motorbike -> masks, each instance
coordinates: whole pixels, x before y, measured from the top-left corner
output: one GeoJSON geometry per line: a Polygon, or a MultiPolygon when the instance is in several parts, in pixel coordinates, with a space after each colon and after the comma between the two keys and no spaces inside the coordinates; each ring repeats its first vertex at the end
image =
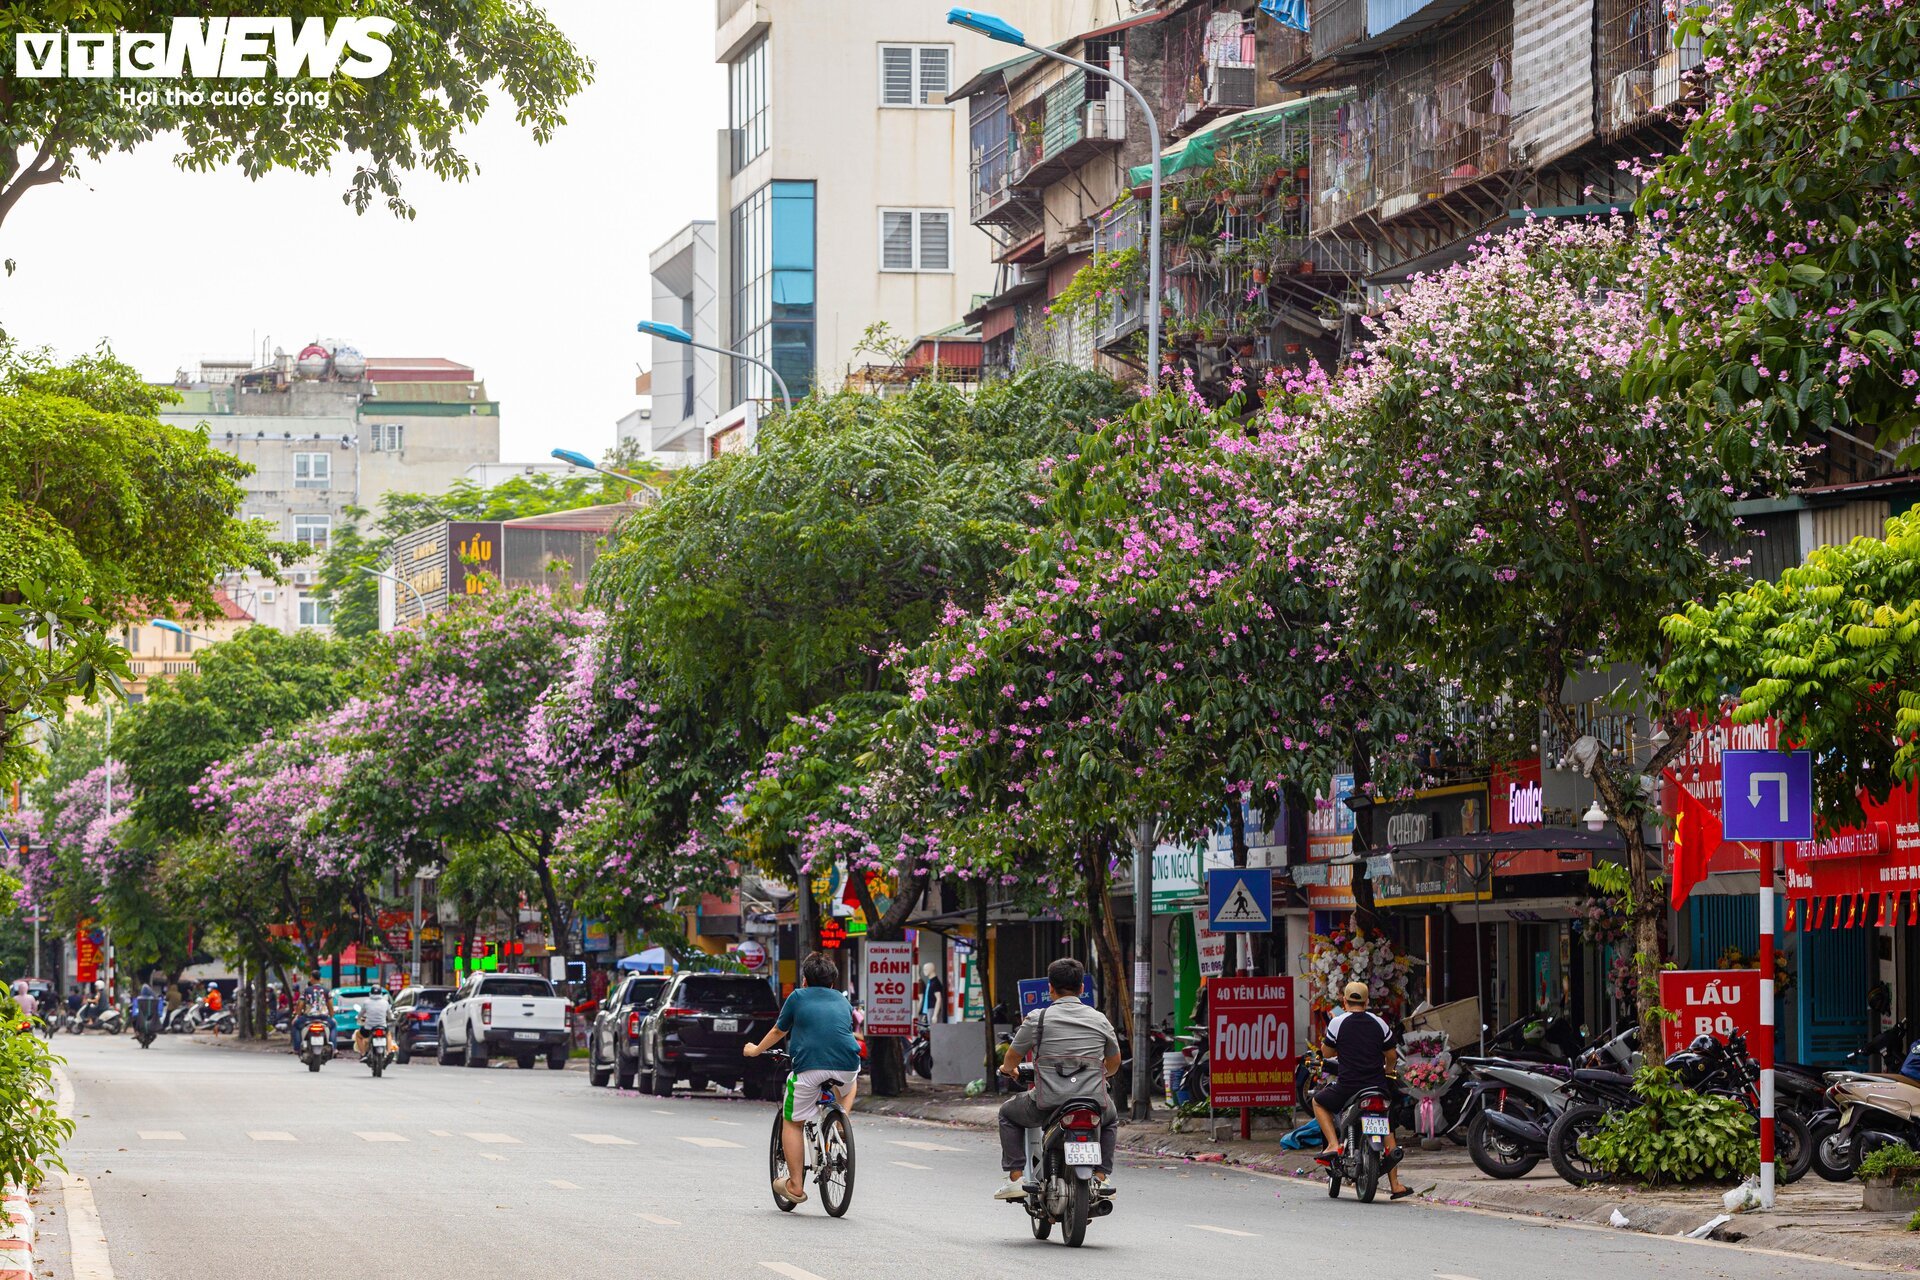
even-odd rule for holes
{"type": "Polygon", "coordinates": [[[1920,1082],[1901,1075],[1875,1075],[1856,1072],[1836,1072],[1828,1075],[1828,1096],[1840,1111],[1838,1125],[1820,1141],[1815,1161],[1822,1167],[1822,1176],[1833,1180],[1826,1170],[1842,1171],[1851,1179],[1866,1155],[1881,1147],[1899,1145],[1920,1148],[1920,1082]]]}
{"type": "Polygon", "coordinates": [[[304,1023],[301,1035],[300,1058],[311,1072],[318,1072],[323,1064],[334,1056],[332,1024],[325,1018],[313,1018],[304,1023]]]}
{"type": "Polygon", "coordinates": [[[915,1019],[914,1033],[907,1046],[907,1063],[910,1070],[924,1080],[932,1079],[933,1063],[931,1049],[930,1031],[926,1018],[915,1019]]]}
{"type": "Polygon", "coordinates": [[[367,1046],[361,1057],[362,1062],[368,1065],[374,1078],[379,1078],[391,1056],[387,1030],[383,1027],[374,1027],[365,1034],[367,1046]]]}
{"type": "Polygon", "coordinates": [[[1385,1090],[1362,1089],[1335,1120],[1341,1146],[1340,1154],[1325,1158],[1329,1181],[1329,1198],[1338,1198],[1343,1181],[1352,1184],[1356,1197],[1364,1204],[1374,1200],[1382,1174],[1388,1169],[1385,1143],[1392,1130],[1391,1101],[1385,1090]]]}
{"type": "Polygon", "coordinates": [[[1469,1156],[1481,1171],[1498,1180],[1525,1176],[1547,1155],[1547,1133],[1552,1122],[1568,1105],[1567,1084],[1572,1074],[1569,1069],[1545,1064],[1512,1062],[1502,1059],[1462,1057],[1456,1060],[1469,1074],[1473,1115],[1465,1131],[1469,1156]]]}
{"type": "MultiPolygon", "coordinates": [[[[1072,1099],[1057,1107],[1042,1128],[1026,1130],[1026,1174],[1021,1187],[1027,1194],[1021,1203],[1028,1213],[1034,1239],[1047,1240],[1055,1223],[1060,1224],[1062,1243],[1075,1248],[1082,1246],[1089,1220],[1112,1213],[1114,1201],[1096,1190],[1092,1180],[1101,1158],[1100,1131],[1103,1109],[1097,1099],[1072,1099]]],[[[1034,1077],[1032,1063],[1019,1066],[1018,1077],[1021,1086],[1031,1088],[1034,1077]]]]}
{"type": "MultiPolygon", "coordinates": [[[[1669,1059],[1669,1066],[1676,1066],[1682,1082],[1701,1092],[1735,1098],[1743,1102],[1758,1121],[1760,1068],[1747,1052],[1743,1033],[1734,1030],[1724,1043],[1709,1035],[1698,1036],[1683,1053],[1669,1059]],[[1699,1059],[1698,1067],[1686,1062],[1690,1056],[1699,1059]]],[[[1807,1120],[1795,1104],[1781,1101],[1780,1072],[1776,1066],[1775,1136],[1777,1177],[1783,1185],[1797,1181],[1810,1169],[1815,1148],[1807,1120]]]]}

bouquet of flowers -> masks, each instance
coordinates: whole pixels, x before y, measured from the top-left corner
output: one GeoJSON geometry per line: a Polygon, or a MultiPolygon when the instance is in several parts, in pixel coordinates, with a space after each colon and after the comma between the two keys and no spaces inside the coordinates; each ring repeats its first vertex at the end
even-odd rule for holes
{"type": "Polygon", "coordinates": [[[1345,985],[1356,980],[1368,984],[1373,1004],[1396,1010],[1404,1005],[1407,994],[1407,981],[1414,962],[1381,932],[1336,928],[1326,935],[1313,935],[1309,942],[1307,965],[1313,1009],[1324,1014],[1338,1006],[1345,985]]]}
{"type": "Polygon", "coordinates": [[[1403,1037],[1398,1062],[1398,1072],[1401,1084],[1419,1101],[1416,1110],[1416,1128],[1425,1139],[1438,1137],[1440,1117],[1438,1100],[1452,1085],[1454,1078],[1449,1042],[1443,1031],[1415,1031],[1403,1037]]]}
{"type": "Polygon", "coordinates": [[[1417,1061],[1403,1065],[1399,1072],[1401,1082],[1408,1090],[1417,1094],[1443,1091],[1450,1081],[1450,1070],[1436,1061],[1417,1061]]]}

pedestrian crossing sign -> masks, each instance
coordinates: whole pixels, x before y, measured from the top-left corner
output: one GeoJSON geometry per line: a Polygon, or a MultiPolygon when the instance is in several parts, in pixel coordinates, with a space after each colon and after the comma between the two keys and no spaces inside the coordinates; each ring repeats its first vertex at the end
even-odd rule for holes
{"type": "Polygon", "coordinates": [[[1215,932],[1268,932],[1272,930],[1272,872],[1264,868],[1216,868],[1207,870],[1208,890],[1208,930],[1215,932]]]}

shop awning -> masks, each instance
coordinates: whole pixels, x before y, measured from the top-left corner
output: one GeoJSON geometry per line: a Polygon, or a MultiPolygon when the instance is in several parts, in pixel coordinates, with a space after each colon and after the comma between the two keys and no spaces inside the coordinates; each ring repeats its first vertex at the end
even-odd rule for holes
{"type": "Polygon", "coordinates": [[[1485,854],[1578,851],[1593,853],[1621,852],[1625,843],[1616,831],[1609,829],[1596,832],[1580,828],[1536,827],[1498,832],[1484,832],[1443,837],[1394,847],[1391,852],[1396,862],[1485,854]]]}
{"type": "MultiPolygon", "coordinates": [[[[1220,145],[1306,112],[1313,104],[1342,95],[1338,93],[1322,93],[1267,106],[1254,108],[1220,117],[1162,151],[1162,180],[1190,171],[1205,169],[1213,164],[1220,145]]],[[[1151,164],[1133,166],[1129,171],[1129,186],[1137,187],[1151,181],[1151,164]]]]}

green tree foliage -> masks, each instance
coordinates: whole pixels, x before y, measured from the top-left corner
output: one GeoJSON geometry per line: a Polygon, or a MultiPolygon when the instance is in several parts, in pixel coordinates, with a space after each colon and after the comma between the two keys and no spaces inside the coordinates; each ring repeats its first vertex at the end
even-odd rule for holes
{"type": "Polygon", "coordinates": [[[45,1041],[36,1035],[18,1030],[21,1011],[10,995],[0,991],[0,1185],[36,1187],[47,1172],[66,1169],[59,1150],[72,1135],[74,1122],[57,1114],[53,1097],[52,1069],[55,1059],[45,1041]]]}
{"type": "Polygon", "coordinates": [[[352,692],[360,646],[313,631],[286,634],[258,625],[239,632],[232,640],[203,647],[198,654],[197,670],[151,685],[146,703],[123,721],[115,746],[138,796],[136,812],[143,825],[155,836],[177,835],[202,828],[208,818],[195,804],[193,789],[209,766],[240,753],[269,731],[283,730],[340,706],[352,692]]]}
{"type": "Polygon", "coordinates": [[[1746,724],[1771,718],[1785,726],[1788,738],[1812,749],[1823,764],[1815,772],[1818,813],[1838,826],[1861,819],[1860,790],[1880,799],[1897,786],[1920,778],[1920,511],[1888,520],[1885,540],[1865,538],[1812,551],[1802,565],[1786,570],[1777,582],[1757,582],[1706,605],[1691,602],[1662,621],[1671,649],[1659,681],[1681,704],[1715,710],[1726,697],[1738,697],[1735,719],[1746,724]]]}
{"type": "Polygon", "coordinates": [[[1641,1103],[1606,1115],[1593,1135],[1581,1140],[1581,1153],[1614,1175],[1654,1185],[1687,1184],[1710,1180],[1728,1181],[1751,1175],[1758,1168],[1759,1152],[1755,1122],[1742,1100],[1687,1090],[1666,1067],[1649,1065],[1637,1072],[1633,1088],[1641,1103]]]}
{"type": "Polygon", "coordinates": [[[1726,0],[1683,24],[1682,37],[1698,33],[1711,79],[1706,102],[1679,149],[1652,175],[1639,202],[1639,211],[1669,230],[1672,270],[1663,286],[1666,313],[1647,349],[1651,388],[1690,396],[1697,417],[1752,407],[1777,434],[1794,439],[1804,430],[1847,429],[1915,461],[1920,420],[1920,291],[1914,287],[1920,272],[1920,123],[1912,88],[1920,79],[1920,12],[1903,4],[1782,5],[1770,0],[1726,0]]]}
{"type": "MultiPolygon", "coordinates": [[[[9,76],[10,91],[0,109],[0,221],[31,188],[78,175],[80,162],[135,149],[165,134],[178,138],[177,165],[198,173],[232,165],[252,179],[279,168],[319,175],[346,159],[355,162],[344,201],[360,213],[379,200],[399,217],[415,213],[400,191],[403,176],[422,169],[443,180],[462,181],[477,170],[460,148],[463,131],[479,121],[500,91],[511,103],[516,120],[544,144],[564,121],[565,105],[590,82],[593,68],[532,0],[426,0],[372,5],[333,0],[290,6],[277,0],[234,0],[217,8],[221,16],[383,17],[396,24],[384,41],[393,53],[390,68],[376,77],[281,78],[270,66],[267,78],[236,82],[265,90],[263,105],[127,105],[118,91],[169,81],[9,76]],[[327,89],[324,104],[274,105],[275,90],[327,89]]],[[[171,32],[176,19],[203,19],[216,11],[176,0],[65,0],[56,6],[13,0],[0,9],[0,39],[11,61],[17,32],[171,32]]]]}
{"type": "Polygon", "coordinates": [[[220,573],[248,569],[270,574],[294,555],[294,547],[270,540],[262,526],[239,519],[246,465],[210,446],[204,434],[161,424],[154,415],[168,399],[105,350],[61,364],[45,353],[0,344],[0,658],[0,779],[18,772],[22,729],[28,717],[63,719],[71,698],[90,703],[125,673],[124,656],[108,635],[127,615],[151,611],[216,616],[211,586],[220,573]]]}

